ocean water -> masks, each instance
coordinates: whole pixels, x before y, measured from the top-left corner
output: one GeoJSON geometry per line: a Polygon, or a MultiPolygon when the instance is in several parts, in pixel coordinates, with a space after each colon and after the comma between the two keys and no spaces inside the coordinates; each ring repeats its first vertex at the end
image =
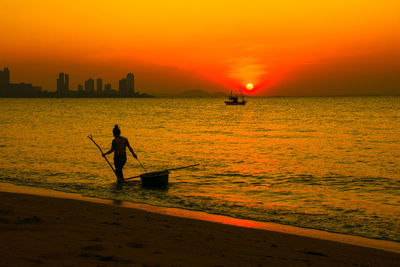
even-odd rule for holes
{"type": "MultiPolygon", "coordinates": [[[[246,106],[226,106],[221,98],[165,99],[0,99],[0,182],[79,193],[88,196],[179,208],[260,221],[264,221],[386,240],[400,241],[400,97],[329,97],[277,98],[250,98],[246,106]],[[134,180],[125,186],[116,186],[114,174],[87,135],[92,134],[95,141],[105,150],[111,146],[113,128],[116,123],[120,126],[123,136],[127,137],[146,169],[152,171],[194,164],[201,164],[194,168],[171,171],[169,187],[163,190],[142,188],[140,181],[134,180]]],[[[129,155],[124,171],[126,177],[136,176],[144,172],[136,160],[129,155]]]]}

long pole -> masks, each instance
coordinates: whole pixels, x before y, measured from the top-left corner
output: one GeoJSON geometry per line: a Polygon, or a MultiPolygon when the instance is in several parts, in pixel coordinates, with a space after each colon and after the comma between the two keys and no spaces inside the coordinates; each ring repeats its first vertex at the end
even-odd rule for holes
{"type": "MultiPolygon", "coordinates": [[[[87,136],[98,148],[102,154],[104,154],[101,148],[93,139],[92,135],[88,135],[90,136],[87,136]]],[[[106,156],[104,156],[105,159],[113,171],[114,173],[117,177],[118,179],[118,177],[116,173],[114,168],[108,160],[106,156]]]]}
{"type": "Polygon", "coordinates": [[[140,177],[142,175],[140,175],[136,176],[123,179],[126,181],[129,180],[140,177]]]}
{"type": "Polygon", "coordinates": [[[168,171],[172,170],[176,170],[181,169],[188,168],[196,166],[200,165],[199,164],[195,164],[193,165],[192,165],[181,167],[170,169],[168,169],[168,171]]]}
{"type": "Polygon", "coordinates": [[[147,171],[138,158],[136,157],[137,160],[141,166],[144,170],[146,173],[147,171]]]}

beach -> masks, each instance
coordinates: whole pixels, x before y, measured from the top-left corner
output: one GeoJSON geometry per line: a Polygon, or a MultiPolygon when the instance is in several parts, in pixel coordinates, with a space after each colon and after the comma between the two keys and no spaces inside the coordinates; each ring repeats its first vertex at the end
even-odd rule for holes
{"type": "Polygon", "coordinates": [[[1,257],[0,266],[24,266],[31,265],[54,266],[115,266],[122,265],[161,266],[397,266],[400,261],[400,254],[393,252],[285,233],[235,226],[189,218],[185,218],[120,206],[118,201],[111,205],[80,200],[9,192],[0,192],[0,201],[1,257]]]}

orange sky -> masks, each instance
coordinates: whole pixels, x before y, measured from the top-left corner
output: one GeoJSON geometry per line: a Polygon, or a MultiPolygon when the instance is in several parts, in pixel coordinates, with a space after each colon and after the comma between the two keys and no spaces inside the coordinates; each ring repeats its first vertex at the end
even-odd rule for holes
{"type": "Polygon", "coordinates": [[[327,95],[350,94],[400,94],[400,1],[351,0],[343,1],[263,1],[259,0],[236,1],[214,0],[192,1],[181,0],[111,1],[39,1],[21,0],[2,2],[0,12],[0,68],[10,67],[12,82],[30,82],[49,90],[55,90],[57,73],[63,71],[70,74],[71,88],[75,90],[77,84],[90,77],[95,78],[100,77],[116,86],[118,80],[128,72],[135,72],[137,91],[150,93],[175,92],[194,89],[228,92],[232,89],[243,88],[248,81],[254,83],[255,89],[251,93],[257,95],[327,95]]]}

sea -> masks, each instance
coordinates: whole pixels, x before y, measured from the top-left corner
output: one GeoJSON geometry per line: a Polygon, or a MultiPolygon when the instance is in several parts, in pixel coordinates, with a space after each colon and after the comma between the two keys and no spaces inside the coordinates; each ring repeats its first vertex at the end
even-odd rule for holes
{"type": "MultiPolygon", "coordinates": [[[[245,106],[226,106],[223,98],[180,98],[116,99],[85,98],[0,99],[0,182],[70,192],[92,197],[192,210],[250,220],[268,222],[378,239],[400,242],[400,97],[396,96],[365,97],[284,97],[250,98],[245,106]],[[115,175],[94,144],[87,137],[90,133],[104,151],[111,147],[113,126],[117,124],[127,138],[147,171],[157,171],[195,164],[200,165],[170,172],[169,187],[158,189],[143,188],[138,178],[122,186],[116,185],[115,175]]],[[[146,172],[130,154],[124,170],[125,177],[133,177],[146,172]]],[[[112,163],[112,155],[108,157],[112,163]]]]}

